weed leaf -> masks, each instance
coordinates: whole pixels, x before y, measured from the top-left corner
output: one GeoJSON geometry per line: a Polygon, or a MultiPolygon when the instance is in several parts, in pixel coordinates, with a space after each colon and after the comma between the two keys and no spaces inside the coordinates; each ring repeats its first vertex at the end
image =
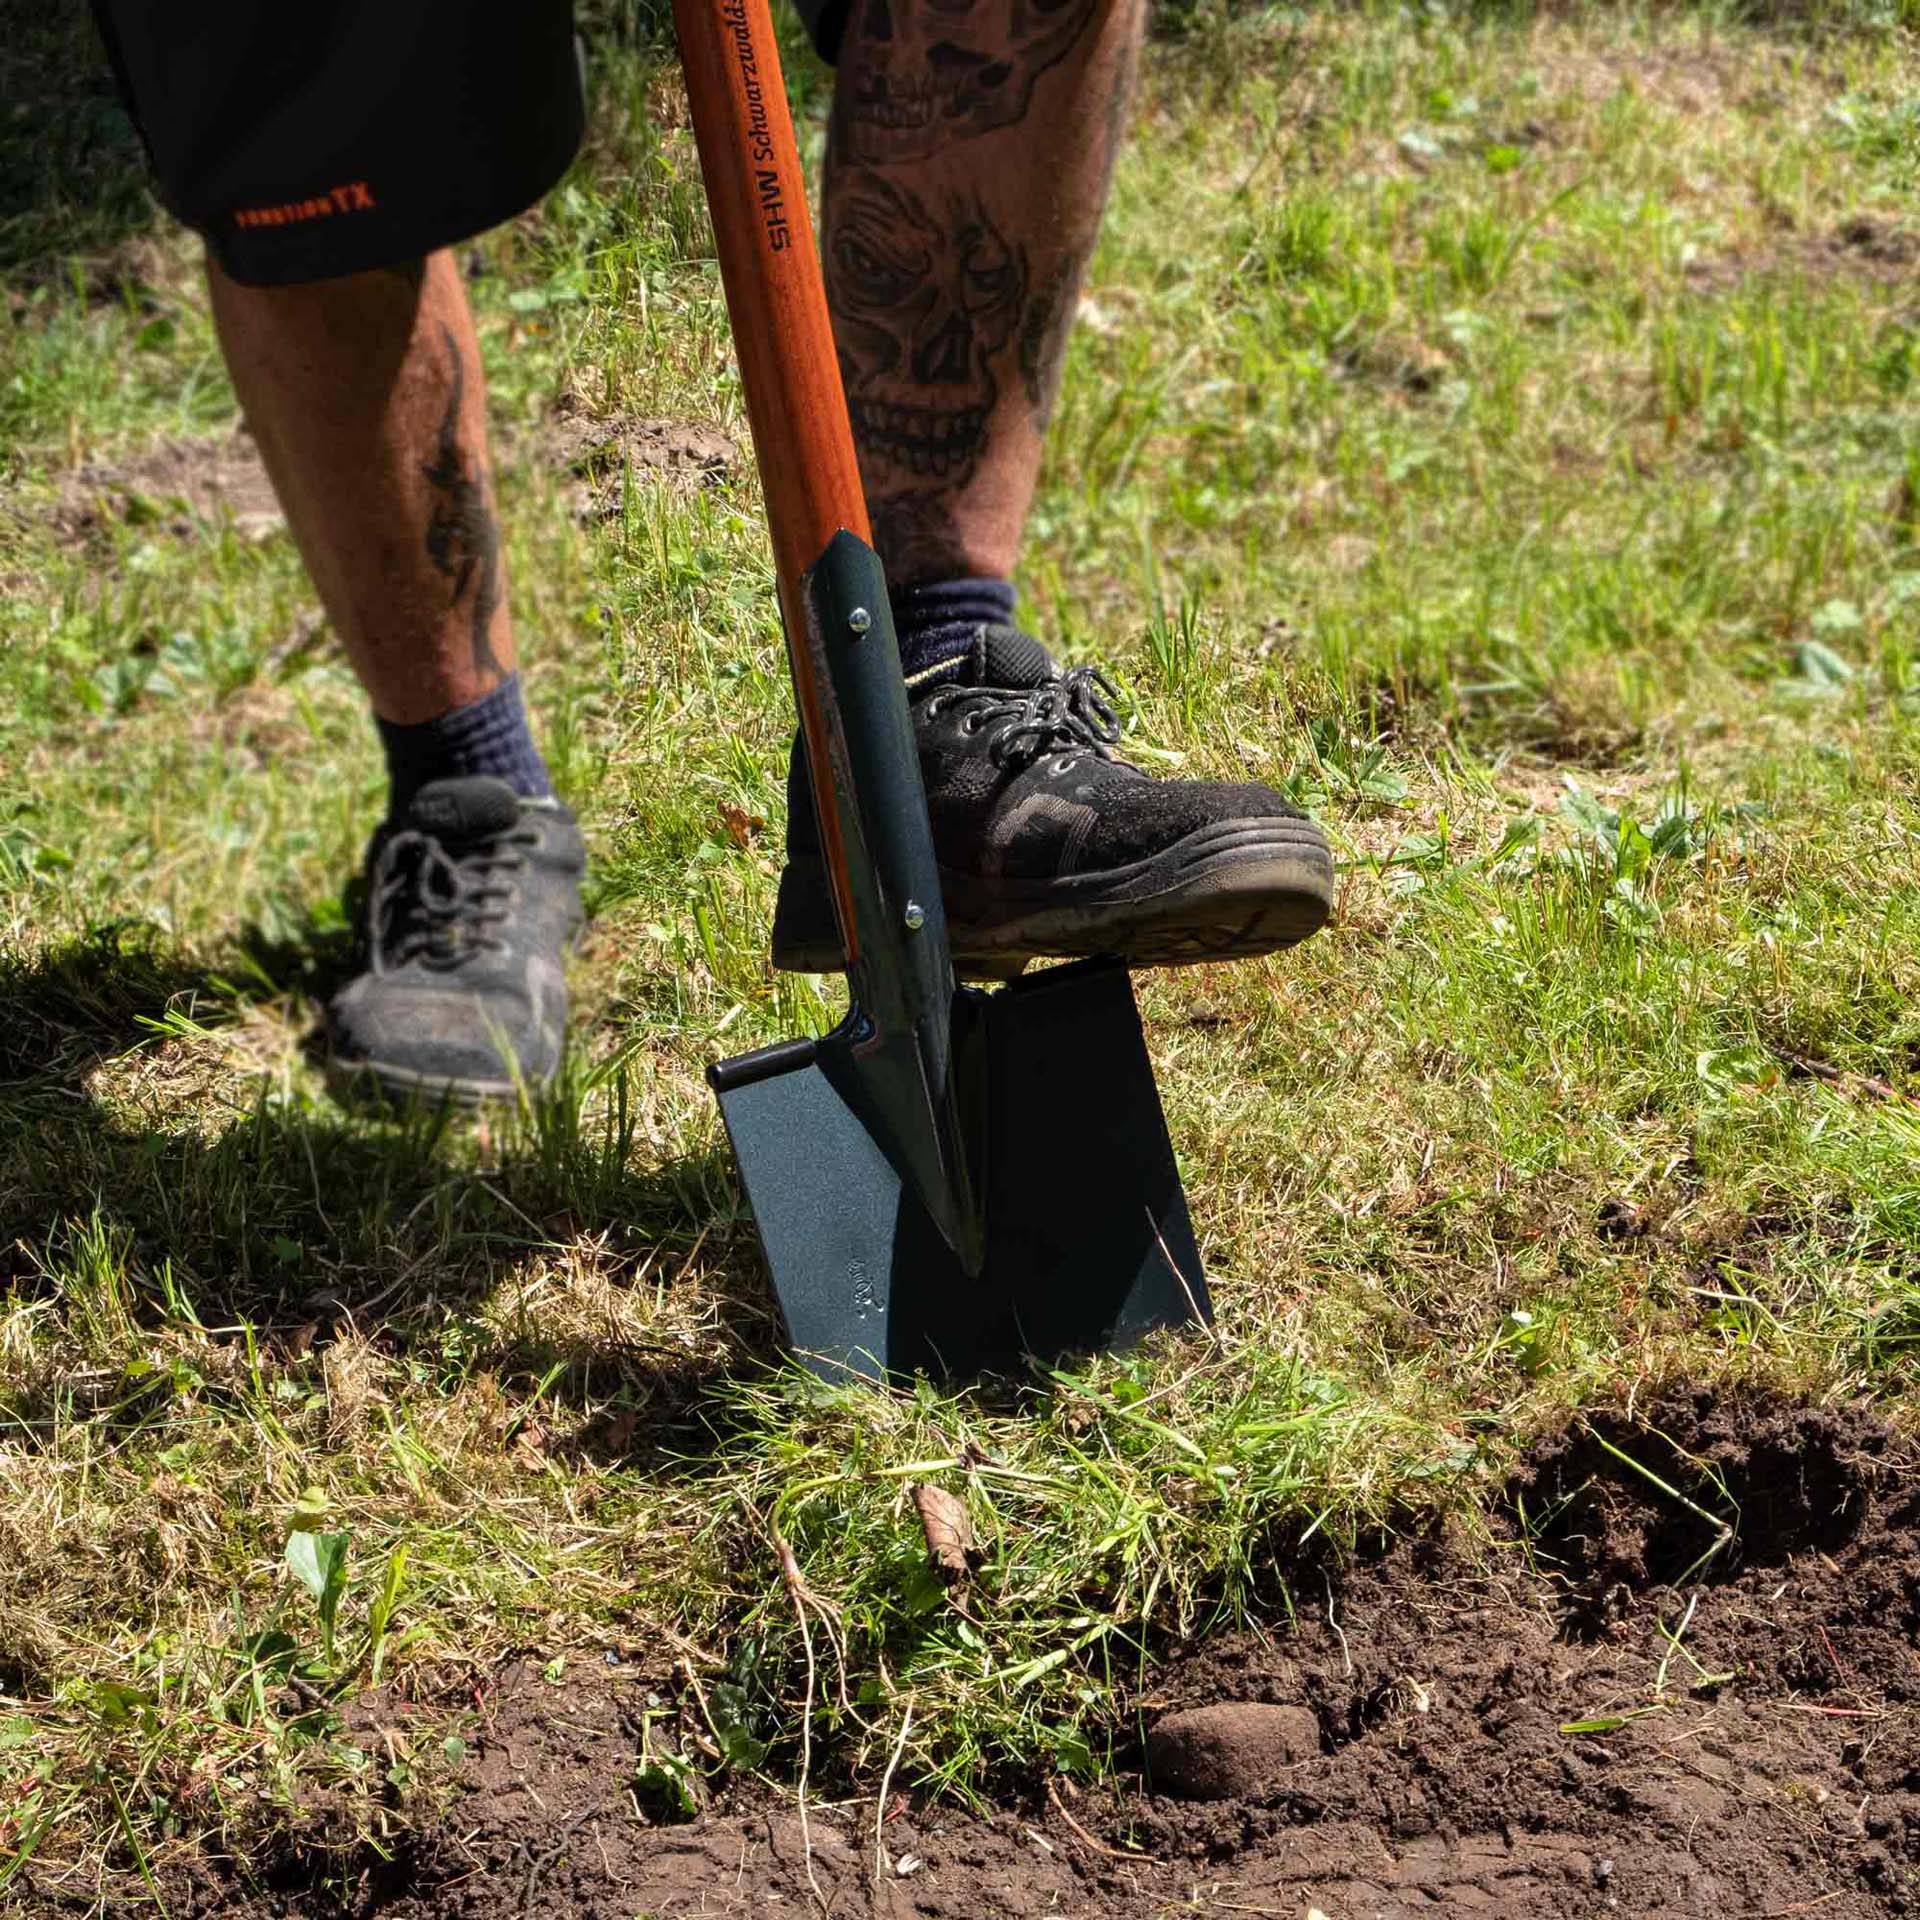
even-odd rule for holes
{"type": "Polygon", "coordinates": [[[287,1566],[316,1601],[327,1659],[332,1662],[335,1624],[346,1583],[349,1536],[345,1532],[322,1533],[302,1528],[289,1533],[285,1554],[287,1566]]]}

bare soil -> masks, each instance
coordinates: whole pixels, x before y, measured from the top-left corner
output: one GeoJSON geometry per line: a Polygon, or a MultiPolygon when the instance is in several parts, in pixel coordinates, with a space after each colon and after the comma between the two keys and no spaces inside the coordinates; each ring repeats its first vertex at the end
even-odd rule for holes
{"type": "Polygon", "coordinates": [[[61,482],[50,515],[52,527],[64,545],[85,546],[103,542],[114,525],[137,525],[181,539],[226,522],[245,538],[265,538],[284,527],[284,517],[254,442],[243,429],[219,436],[168,438],[120,458],[90,461],[73,469],[61,482]]]}
{"type": "Polygon", "coordinates": [[[728,433],[708,423],[622,414],[596,415],[568,392],[538,432],[538,460],[570,482],[569,493],[576,517],[589,523],[621,514],[628,477],[666,483],[687,492],[724,483],[740,464],[741,447],[728,433]]]}
{"type": "Polygon", "coordinates": [[[1810,233],[1783,231],[1758,244],[1693,259],[1685,269],[1687,287],[1695,293],[1726,293],[1767,277],[1799,279],[1820,287],[1844,280],[1870,285],[1890,295],[1903,293],[1911,284],[1916,260],[1920,260],[1920,232],[1885,219],[1858,214],[1825,231],[1810,233]]]}
{"type": "MultiPolygon", "coordinates": [[[[264,539],[283,531],[286,521],[253,439],[244,427],[217,436],[168,438],[120,456],[87,461],[62,476],[46,518],[57,539],[66,547],[104,549],[114,528],[127,525],[181,540],[227,525],[245,539],[264,539]]],[[[549,417],[531,433],[505,429],[500,436],[501,464],[527,463],[556,475],[579,519],[596,520],[620,514],[629,477],[688,490],[723,483],[741,460],[739,445],[728,433],[704,423],[623,415],[593,417],[565,395],[549,417]]]]}
{"type": "Polygon", "coordinates": [[[665,1824],[634,1792],[636,1761],[673,1707],[659,1680],[582,1663],[556,1687],[530,1666],[501,1674],[464,1719],[470,1746],[445,1824],[349,1871],[311,1848],[251,1890],[211,1859],[174,1878],[170,1911],[208,1917],[378,1915],[391,1920],[808,1912],[966,1920],[1005,1915],[1324,1914],[1335,1920],[1439,1914],[1861,1916],[1920,1911],[1920,1507],[1905,1445],[1868,1409],[1682,1393],[1570,1427],[1536,1447],[1477,1533],[1403,1533],[1344,1565],[1294,1563],[1277,1587],[1274,1630],[1174,1651],[1130,1716],[1149,1755],[1178,1714],[1205,1707],[1210,1764],[1180,1783],[1215,1797],[1178,1799],[1141,1771],[1098,1793],[1034,1782],[982,1816],[896,1797],[829,1804],[818,1786],[804,1825],[793,1794],[739,1788],[690,1821],[665,1824]],[[1317,1728],[1251,1713],[1253,1736],[1236,1748],[1235,1708],[1307,1708],[1317,1728]]]}

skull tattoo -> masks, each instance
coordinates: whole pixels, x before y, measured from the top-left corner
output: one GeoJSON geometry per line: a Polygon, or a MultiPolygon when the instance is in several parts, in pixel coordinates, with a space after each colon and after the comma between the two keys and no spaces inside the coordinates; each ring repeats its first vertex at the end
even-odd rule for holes
{"type": "Polygon", "coordinates": [[[1027,275],[1024,256],[998,233],[977,199],[955,194],[937,217],[918,197],[875,172],[851,172],[830,199],[823,250],[833,291],[837,343],[852,421],[864,458],[934,483],[962,478],[979,454],[1000,388],[995,361],[1011,340],[1024,301],[1027,275]]]}
{"type": "Polygon", "coordinates": [[[1027,113],[1038,76],[1066,55],[1093,15],[1095,0],[853,0],[848,31],[859,44],[861,80],[840,124],[850,158],[880,165],[924,157],[944,145],[1009,125],[1027,113]]]}

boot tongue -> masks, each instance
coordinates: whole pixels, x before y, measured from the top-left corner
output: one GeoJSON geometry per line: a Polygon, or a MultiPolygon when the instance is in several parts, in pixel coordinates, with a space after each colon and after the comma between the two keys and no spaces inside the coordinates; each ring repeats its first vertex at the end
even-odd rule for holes
{"type": "Polygon", "coordinates": [[[409,806],[405,824],[447,842],[479,841],[509,830],[519,823],[523,802],[518,792],[509,783],[490,776],[473,775],[442,779],[421,787],[409,806]]]}
{"type": "Polygon", "coordinates": [[[982,627],[965,661],[963,683],[992,688],[1027,689],[1041,686],[1058,677],[1058,669],[1045,647],[1031,636],[1013,627],[982,627]]]}

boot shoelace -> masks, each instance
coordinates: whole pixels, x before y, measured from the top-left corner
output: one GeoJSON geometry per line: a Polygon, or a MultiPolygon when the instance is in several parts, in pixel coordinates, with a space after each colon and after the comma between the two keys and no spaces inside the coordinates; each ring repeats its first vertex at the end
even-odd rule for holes
{"type": "Polygon", "coordinates": [[[1114,702],[1118,692],[1098,668],[1082,665],[1029,689],[961,687],[934,696],[966,711],[962,726],[970,733],[986,732],[989,755],[997,766],[1025,765],[1050,752],[1062,750],[1061,769],[1087,751],[1108,760],[1122,733],[1114,702]]]}
{"type": "Polygon", "coordinates": [[[525,831],[504,833],[464,845],[456,858],[434,834],[406,828],[388,838],[375,862],[369,920],[374,931],[372,965],[377,974],[417,960],[434,969],[449,970],[479,951],[503,952],[505,945],[495,930],[506,918],[518,887],[513,877],[527,865],[524,849],[534,837],[525,831]]]}

